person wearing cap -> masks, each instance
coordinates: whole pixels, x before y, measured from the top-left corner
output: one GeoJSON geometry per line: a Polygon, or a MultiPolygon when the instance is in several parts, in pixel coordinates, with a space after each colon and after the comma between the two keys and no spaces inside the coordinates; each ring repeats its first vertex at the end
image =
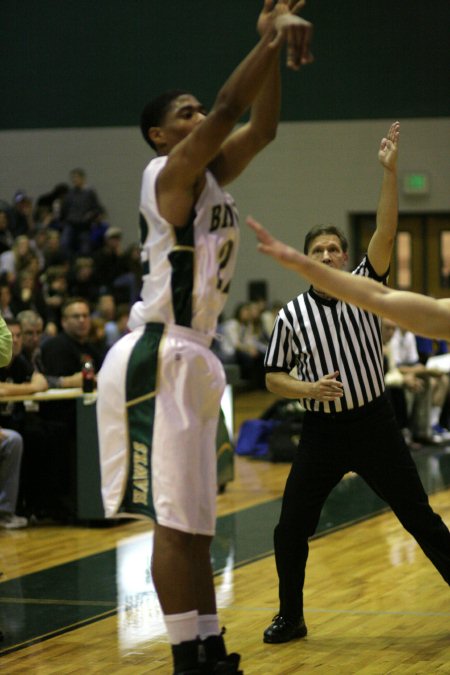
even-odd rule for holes
{"type": "Polygon", "coordinates": [[[20,189],[15,192],[13,199],[13,207],[11,211],[11,220],[10,227],[13,237],[15,238],[20,235],[31,235],[34,230],[34,224],[32,214],[32,200],[25,191],[20,189]]]}

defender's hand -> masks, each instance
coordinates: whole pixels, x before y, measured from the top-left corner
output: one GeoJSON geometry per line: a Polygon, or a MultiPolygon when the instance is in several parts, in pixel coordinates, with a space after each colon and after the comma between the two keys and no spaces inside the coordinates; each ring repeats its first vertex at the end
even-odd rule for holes
{"type": "Polygon", "coordinates": [[[392,124],[386,137],[381,140],[380,147],[378,154],[378,158],[381,164],[387,169],[393,171],[396,169],[400,128],[400,123],[397,121],[392,124]]]}

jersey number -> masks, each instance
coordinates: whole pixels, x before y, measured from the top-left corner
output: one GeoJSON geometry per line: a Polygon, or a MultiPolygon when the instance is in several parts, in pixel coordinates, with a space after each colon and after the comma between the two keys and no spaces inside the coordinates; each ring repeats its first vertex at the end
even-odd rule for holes
{"type": "Polygon", "coordinates": [[[217,276],[217,289],[226,294],[229,290],[231,280],[226,283],[222,277],[223,270],[225,269],[230,259],[233,249],[234,244],[232,241],[228,241],[220,248],[218,255],[218,263],[219,261],[217,276]]]}

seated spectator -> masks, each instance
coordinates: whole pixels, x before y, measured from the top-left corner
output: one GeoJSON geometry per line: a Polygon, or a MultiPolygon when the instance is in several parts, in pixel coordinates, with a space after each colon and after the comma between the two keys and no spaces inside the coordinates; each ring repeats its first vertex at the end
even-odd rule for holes
{"type": "Polygon", "coordinates": [[[16,281],[12,286],[12,291],[11,308],[15,316],[25,310],[33,310],[45,318],[47,317],[47,308],[44,297],[41,290],[36,270],[32,266],[20,272],[16,281]]]}
{"type": "Polygon", "coordinates": [[[45,374],[63,378],[63,387],[82,387],[82,366],[85,359],[92,360],[96,372],[100,369],[102,359],[98,352],[88,340],[91,326],[91,315],[89,305],[85,298],[67,298],[63,305],[61,322],[62,330],[56,337],[46,340],[41,347],[42,362],[45,374]]]}
{"type": "Polygon", "coordinates": [[[23,443],[21,435],[16,431],[8,429],[0,428],[0,528],[9,529],[19,529],[27,526],[28,522],[27,518],[16,515],[16,511],[19,487],[19,483],[23,448],[23,443]]]}
{"type": "Polygon", "coordinates": [[[43,250],[44,260],[44,269],[54,266],[64,266],[68,273],[69,267],[69,256],[63,250],[60,245],[60,234],[58,230],[49,229],[47,232],[47,236],[45,246],[43,250]]]}
{"type": "Polygon", "coordinates": [[[8,283],[13,284],[17,279],[19,274],[24,270],[29,269],[31,265],[37,274],[40,269],[39,260],[31,245],[29,236],[21,235],[15,239],[11,250],[6,251],[0,255],[0,274],[5,275],[8,283]]]}
{"type": "Polygon", "coordinates": [[[280,301],[274,301],[269,308],[265,308],[261,314],[261,327],[264,338],[267,343],[270,339],[278,312],[282,309],[283,305],[280,301]]]}
{"type": "MultiPolygon", "coordinates": [[[[428,367],[432,367],[429,362],[429,358],[442,356],[445,360],[449,350],[448,343],[446,340],[431,339],[416,335],[416,344],[420,362],[428,367]]],[[[439,422],[442,427],[447,427],[450,416],[450,398],[448,394],[443,406],[439,422]]],[[[450,369],[443,372],[449,373],[450,369]]]]}
{"type": "Polygon", "coordinates": [[[253,341],[255,345],[261,353],[265,354],[270,336],[268,338],[264,331],[262,320],[262,315],[265,310],[266,304],[266,300],[259,300],[248,302],[249,306],[251,319],[251,326],[253,338],[253,341]]]}
{"type": "Polygon", "coordinates": [[[133,293],[130,299],[130,306],[140,299],[140,292],[142,285],[142,273],[141,250],[139,243],[132,243],[127,248],[124,255],[127,268],[134,277],[134,283],[132,286],[134,289],[133,293]]]}
{"type": "Polygon", "coordinates": [[[386,392],[391,401],[398,424],[408,445],[414,450],[421,446],[413,438],[431,438],[430,411],[431,404],[430,389],[427,382],[413,373],[402,373],[396,365],[392,354],[391,341],[396,329],[397,325],[388,319],[382,319],[381,332],[383,347],[383,357],[386,392]]]}
{"type": "Polygon", "coordinates": [[[89,342],[96,348],[102,359],[104,358],[110,346],[107,344],[105,326],[105,320],[98,316],[93,316],[91,319],[91,327],[89,335],[89,342]]]}
{"type": "MultiPolygon", "coordinates": [[[[102,363],[102,357],[97,348],[89,342],[91,320],[89,304],[82,298],[68,298],[62,308],[62,331],[56,336],[45,341],[41,347],[42,362],[45,375],[59,378],[61,387],[82,387],[82,365],[90,359],[97,373],[102,363]]],[[[41,415],[51,426],[53,435],[60,449],[58,472],[58,495],[60,511],[70,518],[76,517],[76,485],[74,480],[76,457],[76,402],[72,400],[59,400],[41,404],[40,409],[41,415]]]]}
{"type": "Polygon", "coordinates": [[[38,259],[39,263],[39,271],[42,272],[45,268],[46,264],[45,257],[46,244],[49,231],[45,225],[38,224],[35,229],[34,236],[30,240],[30,248],[35,254],[38,259]]]}
{"type": "MultiPolygon", "coordinates": [[[[105,338],[107,349],[109,349],[113,344],[127,333],[129,332],[128,325],[130,310],[129,305],[124,303],[119,304],[116,309],[114,301],[114,313],[110,315],[108,311],[98,315],[98,318],[104,317],[102,319],[104,326],[105,338]],[[108,315],[114,317],[107,320],[105,317],[108,315]]],[[[110,298],[114,300],[113,296],[101,296],[98,307],[101,305],[100,301],[110,298]]],[[[103,311],[105,308],[105,304],[103,304],[103,311]]]]}
{"type": "Polygon", "coordinates": [[[224,322],[220,327],[221,339],[219,343],[219,357],[226,363],[236,362],[240,368],[241,378],[247,381],[249,385],[258,388],[265,388],[265,375],[263,365],[264,361],[265,347],[261,341],[260,336],[255,330],[254,315],[251,303],[243,302],[236,307],[234,317],[224,322]]]}
{"type": "Polygon", "coordinates": [[[99,296],[93,316],[103,319],[105,327],[105,336],[108,347],[112,346],[117,340],[119,336],[119,330],[116,321],[116,303],[114,295],[110,293],[104,293],[99,296]]]}
{"type": "MultiPolygon", "coordinates": [[[[16,402],[11,401],[0,404],[0,423],[3,428],[7,427],[19,433],[23,445],[22,468],[18,502],[19,512],[29,515],[39,513],[47,499],[47,483],[43,480],[42,475],[47,476],[51,471],[51,463],[48,458],[49,454],[47,431],[43,422],[39,417],[37,409],[30,406],[26,408],[23,401],[16,402]]],[[[0,397],[22,396],[46,390],[48,386],[45,377],[34,370],[32,366],[22,354],[22,336],[20,322],[15,319],[10,319],[6,322],[12,336],[12,360],[8,365],[0,369],[0,397]]]]}
{"type": "Polygon", "coordinates": [[[92,257],[81,256],[74,259],[73,263],[68,276],[68,286],[69,294],[74,297],[83,297],[92,305],[96,304],[99,294],[99,290],[94,272],[94,261],[92,257]]]}
{"type": "Polygon", "coordinates": [[[13,207],[11,211],[11,220],[10,227],[13,237],[16,238],[21,235],[32,236],[34,231],[33,209],[32,200],[24,190],[17,190],[13,198],[13,207]]]}
{"type": "Polygon", "coordinates": [[[22,331],[22,348],[21,355],[27,362],[30,368],[44,375],[49,388],[63,388],[63,379],[55,376],[47,375],[44,372],[40,347],[44,340],[50,337],[44,330],[44,322],[42,317],[37,313],[32,310],[26,310],[17,314],[17,319],[20,323],[22,331]]]}
{"type": "Polygon", "coordinates": [[[61,325],[61,309],[62,305],[68,296],[68,288],[66,268],[63,266],[54,266],[48,268],[42,278],[42,290],[43,296],[46,306],[46,315],[47,323],[52,322],[57,327],[55,333],[59,332],[61,325]]]}
{"type": "MultiPolygon", "coordinates": [[[[32,365],[22,354],[22,330],[20,320],[12,318],[4,320],[12,335],[12,358],[9,364],[0,369],[0,397],[18,396],[32,394],[42,391],[46,391],[49,388],[45,377],[34,369],[32,365]]],[[[8,424],[23,431],[19,426],[22,422],[22,417],[12,416],[8,418],[8,424]]],[[[4,406],[0,411],[0,417],[4,427],[5,417],[10,409],[10,404],[1,404],[0,408],[4,406]]],[[[23,404],[20,402],[12,405],[23,409],[23,404]]]]}
{"type": "Polygon", "coordinates": [[[110,227],[105,234],[105,238],[104,245],[93,255],[96,281],[100,290],[100,294],[113,294],[118,303],[126,302],[130,304],[132,299],[137,297],[136,279],[134,273],[130,272],[127,259],[122,252],[122,231],[118,228],[114,227],[110,227]]]}
{"type": "Polygon", "coordinates": [[[40,346],[44,331],[44,322],[42,317],[36,312],[32,310],[26,310],[19,313],[16,317],[20,324],[22,335],[22,355],[28,362],[32,368],[42,372],[41,368],[37,366],[37,361],[40,356],[40,346]]]}
{"type": "Polygon", "coordinates": [[[416,339],[413,333],[396,328],[390,343],[392,352],[392,356],[395,364],[403,375],[410,374],[429,382],[431,393],[431,399],[430,422],[432,435],[431,440],[438,442],[450,440],[450,431],[439,423],[444,403],[448,395],[450,379],[448,375],[440,371],[431,369],[420,362],[416,344],[416,339]]]}
{"type": "Polygon", "coordinates": [[[129,332],[128,324],[130,312],[130,308],[128,304],[123,303],[118,305],[116,313],[116,324],[118,331],[118,339],[119,339],[129,332]]]}
{"type": "Polygon", "coordinates": [[[3,318],[13,318],[14,314],[11,308],[11,304],[12,296],[10,287],[7,282],[0,282],[0,313],[3,318]]]}

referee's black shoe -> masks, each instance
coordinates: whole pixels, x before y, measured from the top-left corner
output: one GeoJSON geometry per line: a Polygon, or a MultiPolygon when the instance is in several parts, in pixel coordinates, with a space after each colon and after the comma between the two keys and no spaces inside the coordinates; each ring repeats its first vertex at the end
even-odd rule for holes
{"type": "Polygon", "coordinates": [[[291,621],[280,615],[276,615],[272,622],[264,632],[263,641],[266,643],[282,643],[290,641],[297,638],[301,638],[307,636],[307,628],[302,616],[298,621],[291,621]]]}

